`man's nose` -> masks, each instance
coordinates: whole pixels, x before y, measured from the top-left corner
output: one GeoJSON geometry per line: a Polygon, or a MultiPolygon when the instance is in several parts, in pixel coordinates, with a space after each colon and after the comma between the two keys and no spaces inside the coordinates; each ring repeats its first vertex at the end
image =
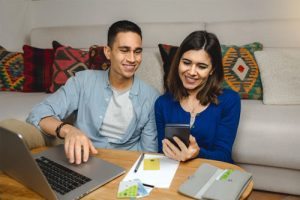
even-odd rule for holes
{"type": "Polygon", "coordinates": [[[130,51],[127,55],[127,60],[130,62],[135,62],[136,58],[135,53],[132,51],[130,51]]]}

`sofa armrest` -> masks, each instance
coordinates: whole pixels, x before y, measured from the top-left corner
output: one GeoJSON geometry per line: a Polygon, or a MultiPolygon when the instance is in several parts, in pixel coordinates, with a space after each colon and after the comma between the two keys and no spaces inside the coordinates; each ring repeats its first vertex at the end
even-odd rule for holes
{"type": "Polygon", "coordinates": [[[50,146],[63,143],[63,140],[61,140],[55,137],[45,135],[39,130],[37,128],[30,124],[16,119],[6,119],[1,121],[0,122],[0,126],[9,130],[13,132],[18,133],[22,135],[29,149],[37,148],[39,147],[46,146],[50,146]]]}

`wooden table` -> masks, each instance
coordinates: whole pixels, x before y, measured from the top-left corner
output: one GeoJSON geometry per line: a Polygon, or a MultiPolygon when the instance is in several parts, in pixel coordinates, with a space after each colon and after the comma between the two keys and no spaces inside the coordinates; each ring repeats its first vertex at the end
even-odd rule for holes
{"type": "MultiPolygon", "coordinates": [[[[151,192],[149,196],[141,199],[191,199],[178,193],[177,191],[179,187],[189,176],[193,174],[196,169],[203,163],[208,163],[224,169],[227,168],[242,170],[244,170],[238,166],[222,162],[210,160],[202,159],[196,159],[186,162],[181,162],[169,189],[162,189],[154,188],[151,192]]],[[[42,199],[38,194],[27,188],[13,179],[4,174],[5,173],[0,172],[0,200],[11,200],[16,199],[21,200],[42,199]]],[[[139,156],[141,152],[131,151],[118,150],[106,149],[98,149],[98,153],[97,157],[102,158],[102,159],[116,164],[124,168],[128,171],[132,166],[139,156]]],[[[117,199],[116,196],[120,180],[121,182],[126,175],[122,175],[84,197],[83,199],[117,199]]],[[[251,192],[253,187],[253,182],[252,180],[242,195],[240,199],[247,199],[251,192]]],[[[33,152],[39,152],[45,149],[45,148],[34,149],[33,152]]]]}

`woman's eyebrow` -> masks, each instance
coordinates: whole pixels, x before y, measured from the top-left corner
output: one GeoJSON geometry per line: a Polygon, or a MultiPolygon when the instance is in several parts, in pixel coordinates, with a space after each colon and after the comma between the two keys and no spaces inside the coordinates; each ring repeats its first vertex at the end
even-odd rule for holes
{"type": "MultiPolygon", "coordinates": [[[[201,62],[195,64],[199,65],[204,66],[210,66],[208,64],[201,62]]],[[[180,60],[185,61],[192,62],[192,61],[186,58],[183,58],[180,60]]]]}

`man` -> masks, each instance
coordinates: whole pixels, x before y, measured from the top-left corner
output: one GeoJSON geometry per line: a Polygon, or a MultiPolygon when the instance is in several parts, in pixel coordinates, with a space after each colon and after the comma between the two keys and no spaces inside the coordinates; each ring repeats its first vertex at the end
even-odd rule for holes
{"type": "Polygon", "coordinates": [[[107,45],[104,49],[105,56],[111,61],[110,69],[106,71],[98,71],[88,70],[77,72],[75,76],[70,78],[65,85],[56,92],[41,103],[35,106],[27,119],[28,122],[34,125],[44,133],[56,136],[65,140],[65,152],[69,162],[79,164],[87,161],[90,153],[98,153],[95,147],[108,148],[112,148],[157,152],[157,136],[154,112],[154,103],[159,94],[156,90],[139,79],[134,75],[142,60],[142,35],[141,30],[135,23],[125,20],[114,23],[108,30],[108,40],[107,45]],[[77,116],[74,126],[60,121],[68,116],[75,111],[77,112],[77,116]]]}

